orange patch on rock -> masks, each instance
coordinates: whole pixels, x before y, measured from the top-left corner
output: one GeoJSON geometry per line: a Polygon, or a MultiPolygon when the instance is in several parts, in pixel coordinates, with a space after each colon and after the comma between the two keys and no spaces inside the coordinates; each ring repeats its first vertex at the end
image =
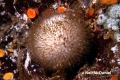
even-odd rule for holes
{"type": "Polygon", "coordinates": [[[4,52],[1,48],[0,50],[0,57],[4,57],[5,53],[4,52]]]}
{"type": "Polygon", "coordinates": [[[89,16],[93,16],[94,12],[94,9],[90,8],[90,10],[89,8],[87,12],[89,16]]]}
{"type": "Polygon", "coordinates": [[[27,10],[27,13],[28,17],[32,19],[36,17],[36,13],[34,9],[30,8],[27,10]]]}
{"type": "Polygon", "coordinates": [[[66,11],[66,8],[64,7],[58,7],[58,13],[62,13],[66,11]]]}
{"type": "Polygon", "coordinates": [[[11,72],[7,72],[9,73],[5,73],[3,77],[4,80],[11,80],[11,78],[15,75],[11,72]]]}
{"type": "Polygon", "coordinates": [[[118,80],[117,76],[113,76],[109,79],[112,80],[118,80]]]}
{"type": "Polygon", "coordinates": [[[42,15],[47,15],[52,13],[52,9],[48,8],[42,12],[42,15]]]}
{"type": "Polygon", "coordinates": [[[114,4],[118,2],[118,0],[100,0],[100,4],[104,4],[109,5],[114,4]]]}

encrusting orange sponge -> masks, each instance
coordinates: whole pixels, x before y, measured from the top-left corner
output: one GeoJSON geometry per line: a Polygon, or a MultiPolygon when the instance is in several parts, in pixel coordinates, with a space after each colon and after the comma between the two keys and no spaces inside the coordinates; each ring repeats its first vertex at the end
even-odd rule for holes
{"type": "Polygon", "coordinates": [[[7,72],[9,73],[5,73],[3,77],[4,80],[11,80],[12,77],[13,79],[14,74],[11,72],[7,72]]]}
{"type": "Polygon", "coordinates": [[[5,53],[4,52],[1,48],[0,50],[0,57],[4,57],[5,53]]]}
{"type": "Polygon", "coordinates": [[[89,16],[93,16],[94,12],[94,9],[90,8],[91,9],[88,9],[87,13],[89,16]]]}
{"type": "Polygon", "coordinates": [[[112,80],[118,80],[117,76],[113,76],[109,79],[112,80]]]}
{"type": "Polygon", "coordinates": [[[58,7],[57,11],[58,9],[58,13],[62,13],[66,11],[66,8],[64,7],[58,7]]]}
{"type": "Polygon", "coordinates": [[[114,4],[118,2],[118,0],[100,0],[100,4],[104,4],[109,5],[114,4]]]}
{"type": "Polygon", "coordinates": [[[36,17],[36,11],[34,9],[30,8],[27,10],[27,13],[28,17],[32,19],[36,17]]]}

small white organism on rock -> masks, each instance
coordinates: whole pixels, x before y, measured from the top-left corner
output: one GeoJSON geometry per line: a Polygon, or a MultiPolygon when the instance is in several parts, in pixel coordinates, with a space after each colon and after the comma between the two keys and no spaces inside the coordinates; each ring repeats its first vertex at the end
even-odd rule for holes
{"type": "Polygon", "coordinates": [[[28,66],[31,60],[30,53],[28,51],[27,54],[24,66],[25,69],[28,70],[28,66]]]}
{"type": "Polygon", "coordinates": [[[120,15],[120,4],[114,4],[116,5],[112,5],[108,8],[107,13],[109,17],[114,18],[118,18],[120,15]]]}
{"type": "Polygon", "coordinates": [[[113,39],[114,39],[118,42],[120,42],[120,35],[119,31],[120,27],[119,25],[120,21],[120,4],[114,4],[110,6],[109,6],[107,10],[106,9],[106,13],[103,13],[99,14],[97,21],[98,26],[99,25],[103,25],[104,29],[112,29],[114,31],[114,35],[113,39]]]}
{"type": "Polygon", "coordinates": [[[112,50],[113,52],[114,53],[118,52],[118,45],[116,44],[115,46],[111,48],[111,52],[112,50]]]}
{"type": "Polygon", "coordinates": [[[103,25],[105,29],[109,29],[110,28],[115,31],[119,30],[118,22],[120,21],[119,19],[108,18],[104,24],[105,25],[103,25]]]}
{"type": "Polygon", "coordinates": [[[108,17],[108,16],[104,14],[100,14],[98,17],[97,24],[102,25],[104,24],[108,17]]]}
{"type": "Polygon", "coordinates": [[[118,42],[120,42],[120,33],[116,32],[114,34],[114,39],[118,42]]]}

